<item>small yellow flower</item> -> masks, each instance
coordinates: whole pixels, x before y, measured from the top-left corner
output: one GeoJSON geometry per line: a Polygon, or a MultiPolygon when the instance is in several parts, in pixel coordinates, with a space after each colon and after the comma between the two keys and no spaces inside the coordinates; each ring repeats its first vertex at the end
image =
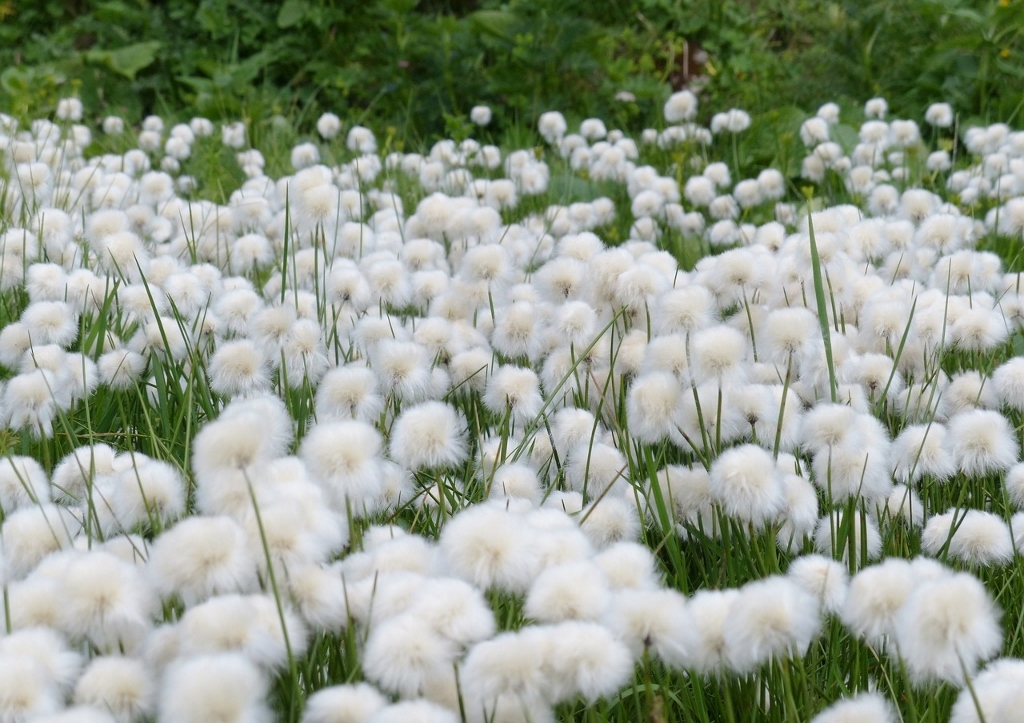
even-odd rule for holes
{"type": "Polygon", "coordinates": [[[1011,53],[1010,52],[1009,48],[1003,48],[1000,52],[1000,57],[1004,59],[1005,59],[1009,58],[1011,53]]]}

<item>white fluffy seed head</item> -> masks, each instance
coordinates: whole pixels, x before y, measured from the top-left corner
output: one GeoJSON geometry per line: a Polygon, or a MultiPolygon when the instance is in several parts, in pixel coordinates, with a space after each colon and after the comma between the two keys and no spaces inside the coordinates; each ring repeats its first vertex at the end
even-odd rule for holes
{"type": "Polygon", "coordinates": [[[18,456],[10,456],[0,460],[0,506],[7,514],[19,508],[51,502],[50,482],[42,466],[31,457],[18,456]]]}
{"type": "Polygon", "coordinates": [[[0,709],[8,720],[26,720],[36,716],[55,713],[62,708],[62,697],[58,688],[49,680],[45,670],[37,663],[27,656],[10,654],[0,656],[0,709]]]}
{"type": "Polygon", "coordinates": [[[446,568],[453,575],[483,588],[496,588],[512,592],[525,592],[535,577],[539,564],[539,559],[526,533],[526,524],[522,517],[499,506],[489,504],[465,509],[450,520],[443,529],[440,540],[440,549],[443,554],[446,568]]]}
{"type": "Polygon", "coordinates": [[[718,457],[712,465],[710,473],[710,491],[713,498],[719,503],[726,514],[759,527],[776,519],[783,512],[784,494],[771,454],[760,447],[748,444],[729,449],[718,457]]]}
{"type": "Polygon", "coordinates": [[[1002,647],[1003,635],[999,621],[1000,613],[986,589],[978,579],[965,572],[922,582],[913,591],[897,615],[896,624],[896,641],[912,682],[920,685],[935,681],[943,681],[959,685],[964,682],[964,675],[972,676],[979,663],[996,655],[1002,647]]]}
{"type": "Polygon", "coordinates": [[[816,598],[823,613],[837,614],[844,608],[849,584],[849,575],[845,566],[835,560],[819,555],[803,555],[792,562],[786,575],[793,580],[816,598]]]}
{"type": "Polygon", "coordinates": [[[605,497],[596,500],[583,510],[580,524],[583,531],[594,546],[600,550],[617,543],[635,541],[640,534],[640,522],[635,502],[608,493],[605,497]]]}
{"type": "Polygon", "coordinates": [[[907,483],[919,481],[925,475],[942,482],[950,478],[957,470],[947,442],[947,429],[942,425],[934,421],[930,424],[908,425],[893,442],[891,453],[894,479],[907,483]]]}
{"type": "Polygon", "coordinates": [[[263,353],[250,339],[238,339],[221,344],[211,359],[209,366],[210,386],[213,391],[226,397],[245,396],[268,392],[270,387],[270,371],[263,353]]]}
{"type": "Polygon", "coordinates": [[[82,655],[69,648],[63,636],[54,629],[40,626],[15,631],[0,639],[0,656],[23,656],[30,661],[38,664],[42,677],[63,691],[68,691],[79,674],[83,663],[82,655]]]}
{"type": "Polygon", "coordinates": [[[377,391],[377,380],[372,370],[362,366],[351,365],[337,368],[330,371],[323,377],[317,389],[316,398],[317,417],[322,421],[329,421],[333,419],[352,419],[368,422],[376,421],[383,408],[383,400],[377,391]]]}
{"type": "Polygon", "coordinates": [[[77,705],[89,706],[110,711],[120,722],[154,714],[157,688],[154,676],[145,663],[137,659],[113,655],[95,658],[85,670],[75,686],[74,701],[77,705]]]}
{"type": "Polygon", "coordinates": [[[992,375],[992,383],[1000,404],[1005,407],[1019,411],[1024,409],[1024,358],[1016,357],[999,366],[992,375]]]}
{"type": "Polygon", "coordinates": [[[66,601],[60,612],[60,627],[72,640],[86,641],[100,650],[133,652],[138,651],[150,629],[159,606],[158,599],[148,582],[136,566],[106,552],[95,550],[89,552],[70,553],[62,561],[62,584],[66,601]]]}
{"type": "Polygon", "coordinates": [[[362,667],[367,679],[386,691],[408,699],[424,694],[429,680],[442,668],[451,666],[456,656],[456,646],[424,625],[414,615],[404,614],[377,624],[372,628],[362,655],[362,667]]]}
{"type": "Polygon", "coordinates": [[[515,498],[526,499],[536,504],[541,501],[542,491],[537,474],[529,465],[522,463],[511,463],[501,465],[494,470],[490,485],[490,498],[515,498]]]}
{"type": "Polygon", "coordinates": [[[656,587],[659,582],[654,559],[648,547],[635,542],[623,541],[609,545],[592,558],[594,563],[602,570],[609,586],[613,589],[656,587]]]}
{"type": "Polygon", "coordinates": [[[454,467],[466,458],[465,423],[455,408],[442,402],[426,402],[416,406],[407,408],[400,414],[393,428],[389,447],[391,458],[408,469],[454,467]]]}
{"type": "Polygon", "coordinates": [[[691,344],[692,364],[692,374],[697,383],[719,381],[734,378],[741,374],[741,367],[747,351],[747,340],[742,333],[732,327],[722,325],[702,330],[694,334],[691,344]]]}
{"type": "Polygon", "coordinates": [[[949,434],[953,441],[952,452],[953,458],[961,472],[972,477],[978,477],[993,473],[1007,470],[1018,461],[1019,455],[1018,448],[1013,431],[1005,417],[998,412],[987,410],[972,410],[956,415],[949,423],[948,428],[949,434]]]}
{"type": "Polygon", "coordinates": [[[501,367],[489,376],[483,398],[485,406],[496,414],[503,415],[508,411],[515,420],[523,425],[534,420],[540,412],[543,405],[543,400],[540,393],[540,381],[536,373],[527,368],[508,365],[501,367]]]}
{"type": "Polygon", "coordinates": [[[880,564],[862,569],[851,580],[846,601],[841,613],[842,620],[850,631],[872,644],[880,644],[895,633],[896,617],[913,589],[914,580],[911,563],[903,559],[891,558],[880,564]]]}
{"type": "Polygon", "coordinates": [[[267,683],[257,666],[240,653],[220,653],[181,660],[168,668],[159,697],[158,718],[169,723],[189,723],[200,720],[215,720],[227,723],[269,723],[274,717],[265,702],[267,683]]]}
{"type": "Polygon", "coordinates": [[[819,631],[821,623],[818,603],[814,596],[795,582],[784,577],[774,576],[745,585],[730,606],[731,624],[725,629],[724,641],[730,666],[738,672],[749,672],[768,661],[791,656],[802,656],[819,631]]]}
{"type": "Polygon", "coordinates": [[[189,607],[217,594],[254,592],[258,588],[257,565],[248,547],[244,530],[230,517],[214,517],[194,516],[180,522],[157,537],[151,548],[146,573],[158,593],[165,599],[175,595],[189,607]]]}
{"type": "Polygon", "coordinates": [[[816,715],[810,723],[895,723],[896,719],[891,703],[880,694],[875,692],[865,692],[842,699],[816,715]]]}
{"type": "Polygon", "coordinates": [[[677,437],[675,419],[678,412],[683,391],[679,378],[666,371],[657,371],[640,376],[631,384],[627,400],[627,417],[630,434],[643,441],[654,444],[666,439],[677,437]]]}
{"type": "Polygon", "coordinates": [[[3,538],[3,549],[7,580],[21,579],[34,569],[39,562],[52,553],[71,547],[82,528],[81,522],[67,508],[48,503],[23,507],[7,515],[0,532],[3,538]]]}
{"type": "Polygon", "coordinates": [[[548,694],[556,703],[574,699],[578,696],[589,702],[611,695],[620,689],[633,674],[634,669],[633,660],[628,647],[603,625],[584,621],[571,621],[543,628],[538,632],[544,637],[539,644],[541,652],[540,667],[547,680],[548,694]]]}
{"type": "Polygon", "coordinates": [[[379,459],[382,443],[380,435],[369,423],[352,420],[322,422],[314,426],[302,441],[300,454],[312,476],[324,489],[335,508],[343,511],[350,508],[354,515],[371,507],[382,491],[382,479],[379,459]]]}
{"type": "Polygon", "coordinates": [[[922,549],[930,555],[937,556],[945,549],[949,557],[971,566],[994,566],[1007,564],[1013,558],[1014,548],[1010,530],[1002,518],[992,513],[980,510],[960,511],[954,508],[942,514],[931,517],[923,529],[921,540],[922,549]]]}
{"type": "Polygon", "coordinates": [[[611,599],[608,581],[600,567],[589,561],[579,561],[550,567],[543,571],[532,584],[526,598],[524,613],[535,621],[552,623],[568,620],[599,620],[604,613],[611,599]]]}
{"type": "Polygon", "coordinates": [[[627,589],[614,592],[604,622],[628,647],[636,660],[648,652],[672,667],[687,667],[698,644],[698,636],[684,596],[674,589],[627,589]]]}
{"type": "Polygon", "coordinates": [[[388,705],[388,701],[378,690],[368,683],[356,683],[352,684],[331,686],[318,690],[307,698],[301,723],[361,723],[388,705]]]}

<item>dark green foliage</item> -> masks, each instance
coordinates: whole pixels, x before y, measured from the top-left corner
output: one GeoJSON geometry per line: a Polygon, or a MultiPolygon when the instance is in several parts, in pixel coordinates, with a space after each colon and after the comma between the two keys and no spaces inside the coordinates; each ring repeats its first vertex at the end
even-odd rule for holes
{"type": "Polygon", "coordinates": [[[486,103],[494,107],[497,130],[532,122],[541,111],[556,108],[576,119],[595,115],[628,129],[654,118],[668,93],[685,85],[700,89],[705,114],[737,105],[757,114],[787,104],[811,111],[827,100],[860,102],[874,95],[887,96],[894,112],[919,118],[927,103],[949,100],[966,117],[1006,119],[1017,113],[1024,97],[1024,4],[1019,0],[916,0],[912,2],[839,0],[637,0],[614,2],[571,0],[55,0],[42,2],[0,0],[0,106],[25,116],[50,112],[60,96],[79,95],[89,108],[137,117],[150,112],[258,120],[283,112],[308,130],[320,112],[330,109],[349,121],[402,129],[398,140],[413,142],[458,130],[472,105],[486,103]]]}

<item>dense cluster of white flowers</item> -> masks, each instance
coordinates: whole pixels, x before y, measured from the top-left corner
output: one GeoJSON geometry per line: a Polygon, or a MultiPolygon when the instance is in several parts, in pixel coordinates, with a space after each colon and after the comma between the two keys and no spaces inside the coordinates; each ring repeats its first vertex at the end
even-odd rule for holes
{"type": "MultiPolygon", "coordinates": [[[[0,637],[0,720],[272,721],[268,687],[320,638],[351,631],[364,682],[322,688],[308,697],[303,721],[548,721],[560,703],[613,696],[648,657],[693,676],[753,675],[774,662],[806,654],[831,616],[880,655],[901,662],[914,685],[975,683],[953,710],[956,721],[977,720],[974,696],[989,720],[1008,720],[1024,662],[1003,659],[977,671],[1003,649],[1000,610],[970,569],[1010,564],[1024,549],[1024,511],[1008,521],[968,493],[963,504],[937,510],[924,492],[937,485],[983,486],[1024,510],[1024,466],[1017,432],[1024,407],[1024,361],[1016,357],[987,372],[981,363],[1024,329],[1022,279],[976,245],[985,235],[1024,236],[1024,134],[999,124],[963,132],[971,160],[954,170],[945,150],[926,157],[927,185],[912,162],[926,150],[916,122],[889,120],[884,99],[871,100],[854,148],[833,141],[840,108],[830,103],[800,126],[805,180],[843,183],[853,202],[806,213],[787,200],[787,177],[774,168],[747,179],[705,153],[717,134],[743,134],[752,118],[736,108],[698,126],[696,97],[684,90],[665,102],[663,127],[634,140],[593,117],[572,133],[560,112],[542,114],[537,129],[565,170],[623,186],[626,207],[607,199],[543,204],[553,169],[539,152],[441,140],[425,153],[378,153],[374,132],[325,113],[315,126],[322,143],[345,142],[348,161],[326,166],[317,141],[292,148],[293,175],[271,178],[243,123],[223,125],[220,137],[248,179],[221,204],[204,199],[188,167],[197,144],[217,130],[204,118],[171,127],[147,117],[131,151],[86,157],[93,136],[77,99],[62,100],[55,117],[23,127],[0,114],[3,161],[0,284],[6,307],[25,301],[0,333],[2,425],[37,440],[68,434],[69,420],[101,393],[146,406],[205,393],[209,403],[187,460],[161,459],[95,442],[78,447],[48,470],[28,455],[0,459],[0,569],[6,626],[0,637]],[[683,594],[665,585],[655,552],[639,542],[644,528],[678,535],[684,545],[769,533],[788,570],[734,587],[683,594]],[[671,235],[716,249],[687,272],[658,240],[671,235]],[[923,558],[883,558],[883,538],[918,535],[923,558]],[[525,624],[509,630],[490,604],[496,594],[521,600],[525,624]],[[659,169],[640,160],[680,148],[693,163],[659,169]],[[605,243],[604,231],[622,217],[632,223],[622,244],[605,243]],[[817,276],[825,278],[826,306],[815,302],[817,276]],[[950,355],[979,363],[952,371],[950,355]]],[[[868,692],[822,711],[815,722],[896,720],[890,701],[868,692]]],[[[936,132],[951,125],[952,108],[938,103],[925,116],[936,132]]],[[[109,117],[101,130],[111,136],[129,132],[121,119],[109,117]]],[[[481,105],[471,121],[486,127],[492,112],[481,105]]]]}

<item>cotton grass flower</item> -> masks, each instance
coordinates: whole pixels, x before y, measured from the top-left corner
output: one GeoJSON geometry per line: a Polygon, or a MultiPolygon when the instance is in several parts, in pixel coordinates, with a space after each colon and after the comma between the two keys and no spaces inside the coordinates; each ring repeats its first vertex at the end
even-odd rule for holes
{"type": "Polygon", "coordinates": [[[568,127],[563,115],[556,111],[548,111],[541,114],[538,123],[538,129],[541,135],[549,144],[553,144],[560,140],[566,132],[568,127]]]}
{"type": "Polygon", "coordinates": [[[1015,357],[996,368],[992,375],[991,381],[1000,404],[1004,407],[1018,411],[1024,410],[1024,358],[1015,357]]]}
{"type": "Polygon", "coordinates": [[[881,645],[895,634],[897,616],[914,588],[913,569],[909,561],[897,558],[890,558],[879,564],[864,568],[851,579],[846,601],[841,613],[841,619],[850,631],[875,646],[881,645]]]}
{"type": "Polygon", "coordinates": [[[442,402],[426,402],[406,409],[399,416],[392,430],[389,448],[392,459],[410,469],[454,467],[466,458],[465,423],[453,407],[442,402]]]}
{"type": "Polygon", "coordinates": [[[425,582],[417,599],[411,603],[406,612],[422,624],[458,646],[467,646],[492,637],[497,627],[495,616],[482,592],[471,584],[455,578],[436,577],[425,582]]]}
{"type": "Polygon", "coordinates": [[[56,344],[65,347],[72,343],[78,334],[77,316],[69,305],[61,301],[38,301],[29,305],[22,314],[21,321],[26,327],[34,345],[56,344]]]}
{"type": "Polygon", "coordinates": [[[430,362],[425,347],[416,343],[394,339],[383,339],[373,346],[370,356],[371,365],[383,390],[406,402],[422,401],[427,398],[431,383],[431,375],[430,362]]]}
{"type": "Polygon", "coordinates": [[[503,633],[490,640],[479,643],[469,650],[460,670],[461,687],[468,695],[467,714],[474,720],[488,720],[505,708],[528,709],[549,698],[548,691],[550,682],[541,666],[537,664],[537,652],[547,646],[546,629],[527,627],[517,632],[503,633]]]}
{"type": "Polygon", "coordinates": [[[680,592],[668,589],[628,589],[618,591],[612,596],[604,622],[629,648],[636,660],[646,653],[650,653],[671,667],[679,668],[686,667],[697,644],[697,637],[692,619],[687,608],[686,599],[680,592]]]}
{"type": "Polygon", "coordinates": [[[536,373],[527,368],[505,365],[489,376],[483,398],[484,405],[491,411],[499,415],[510,414],[512,419],[521,424],[527,424],[535,420],[542,408],[543,402],[540,392],[540,381],[536,373]]]}
{"type": "Polygon", "coordinates": [[[228,397],[261,394],[269,391],[271,378],[269,366],[263,352],[252,340],[240,339],[223,343],[211,358],[209,367],[210,387],[214,392],[228,397]]]}
{"type": "Polygon", "coordinates": [[[64,638],[60,633],[47,627],[35,627],[12,632],[0,640],[0,656],[23,656],[38,665],[40,675],[55,687],[64,692],[69,691],[81,671],[83,660],[81,655],[68,647],[64,638]]]}
{"type": "Polygon", "coordinates": [[[9,380],[3,390],[2,406],[0,408],[7,423],[14,428],[27,428],[34,438],[50,438],[53,434],[53,422],[59,411],[67,411],[71,405],[69,390],[65,380],[51,371],[44,369],[38,369],[20,374],[9,380]]]}
{"type": "Polygon", "coordinates": [[[951,723],[980,723],[986,721],[1010,723],[1016,717],[1020,702],[1020,684],[1024,678],[1021,660],[1009,658],[1003,658],[991,662],[973,678],[970,687],[963,687],[951,711],[951,723]]]}
{"type": "Polygon", "coordinates": [[[783,521],[776,534],[776,541],[781,550],[790,551],[802,545],[804,541],[814,533],[819,521],[820,510],[817,489],[806,479],[798,475],[782,472],[781,483],[784,491],[786,511],[783,515],[783,521]]]}
{"type": "Polygon", "coordinates": [[[982,583],[969,574],[961,573],[919,583],[897,615],[895,633],[900,656],[906,664],[911,681],[918,686],[935,681],[943,681],[958,685],[964,684],[964,675],[972,675],[979,663],[996,655],[1002,647],[1002,630],[999,623],[1000,613],[982,583]]]}
{"type": "Polygon", "coordinates": [[[706,675],[719,675],[729,667],[728,649],[726,643],[726,631],[730,627],[732,605],[740,598],[740,591],[736,589],[722,589],[720,590],[700,590],[691,598],[688,607],[697,635],[696,645],[691,654],[690,667],[706,675]]]}
{"type": "Polygon", "coordinates": [[[159,697],[158,712],[159,719],[168,723],[193,723],[216,720],[226,723],[260,723],[273,720],[273,715],[265,701],[267,685],[263,675],[253,663],[239,653],[220,653],[183,660],[175,664],[167,671],[159,697]]]}
{"type": "Polygon", "coordinates": [[[56,712],[61,709],[62,697],[59,690],[48,677],[44,669],[28,656],[9,654],[0,656],[0,713],[5,720],[18,721],[56,712]]]}
{"type": "Polygon", "coordinates": [[[382,493],[382,480],[378,457],[382,444],[379,433],[368,423],[352,420],[317,423],[307,434],[300,447],[300,454],[313,478],[323,487],[331,504],[340,511],[350,510],[352,514],[360,514],[363,510],[372,509],[375,500],[382,493]]]}
{"type": "Polygon", "coordinates": [[[328,686],[317,691],[307,698],[301,723],[360,723],[387,706],[389,702],[378,690],[368,683],[356,683],[352,684],[328,686]]]}
{"type": "Polygon", "coordinates": [[[949,423],[948,428],[949,434],[953,441],[952,454],[954,461],[961,472],[971,477],[979,477],[999,471],[1005,471],[1018,461],[1019,455],[1017,445],[1011,428],[1005,417],[998,412],[987,410],[974,410],[956,415],[949,423]]]}
{"type": "Polygon", "coordinates": [[[949,557],[971,566],[995,566],[1008,564],[1013,559],[1014,547],[1009,528],[1000,516],[980,510],[966,510],[961,514],[956,508],[930,518],[924,528],[921,539],[922,550],[936,557],[945,549],[949,557]]]}
{"type": "Polygon", "coordinates": [[[925,509],[918,494],[904,485],[895,485],[883,505],[883,509],[890,519],[903,521],[910,529],[920,529],[924,522],[925,509]]]}
{"type": "Polygon", "coordinates": [[[668,372],[653,372],[637,378],[630,387],[627,402],[627,416],[629,431],[635,438],[648,443],[657,443],[665,439],[677,437],[675,418],[678,413],[683,391],[678,379],[668,372]]]}
{"type": "Polygon", "coordinates": [[[842,699],[816,715],[810,723],[895,723],[896,719],[891,703],[884,698],[881,694],[872,692],[858,694],[842,699]]]}
{"type": "Polygon", "coordinates": [[[533,583],[526,597],[524,612],[528,617],[539,622],[554,623],[569,620],[586,620],[599,621],[611,600],[608,582],[602,569],[589,560],[552,566],[543,571],[533,583]]]}
{"type": "Polygon", "coordinates": [[[333,419],[351,419],[368,422],[378,419],[383,408],[383,400],[379,394],[375,375],[371,369],[354,365],[332,369],[323,377],[317,388],[315,403],[318,420],[329,421],[333,419]]]}
{"type": "Polygon", "coordinates": [[[289,606],[280,605],[270,596],[257,594],[244,596],[234,595],[216,596],[187,610],[178,624],[180,658],[187,658],[234,651],[240,652],[264,670],[280,669],[287,665],[290,655],[301,656],[307,647],[307,633],[302,623],[289,606]]]}
{"type": "Polygon", "coordinates": [[[713,462],[710,473],[710,493],[725,513],[753,526],[759,528],[773,521],[782,513],[784,501],[783,491],[770,453],[755,445],[746,444],[727,450],[713,462]]]}
{"type": "Polygon", "coordinates": [[[18,456],[10,456],[0,461],[0,507],[8,514],[16,509],[51,502],[50,481],[42,467],[32,457],[18,456]]]}
{"type": "Polygon", "coordinates": [[[367,678],[384,690],[406,698],[411,698],[423,694],[434,671],[451,666],[456,654],[456,648],[452,643],[422,624],[413,615],[401,615],[372,627],[362,655],[362,668],[367,678]]]}
{"type": "Polygon", "coordinates": [[[520,516],[493,505],[479,505],[464,510],[447,522],[440,537],[440,549],[444,556],[445,565],[450,574],[472,583],[483,589],[496,588],[512,592],[526,592],[538,572],[539,560],[526,534],[525,522],[520,516]]]}
{"type": "Polygon", "coordinates": [[[696,96],[691,92],[687,90],[683,90],[672,94],[666,102],[663,109],[663,116],[670,123],[677,123],[690,120],[696,115],[698,104],[696,96]]]}
{"type": "Polygon", "coordinates": [[[612,445],[601,443],[576,445],[569,453],[565,462],[565,481],[568,488],[583,493],[586,498],[593,499],[603,496],[607,489],[614,486],[618,490],[625,491],[626,480],[625,475],[628,469],[628,464],[621,452],[612,445]]]}
{"type": "Polygon", "coordinates": [[[51,504],[39,504],[24,507],[7,514],[0,530],[3,542],[4,564],[7,579],[21,579],[27,575],[46,557],[52,553],[69,548],[82,530],[81,521],[67,508],[51,504]]]}
{"type": "Polygon", "coordinates": [[[153,674],[141,660],[112,655],[95,658],[85,670],[75,686],[74,702],[79,705],[90,706],[111,712],[118,721],[132,721],[144,716],[151,716],[155,711],[157,686],[153,674]]]}
{"type": "Polygon", "coordinates": [[[516,302],[504,309],[502,314],[495,320],[495,324],[491,337],[492,346],[498,351],[510,358],[523,357],[535,358],[542,345],[542,335],[543,327],[539,324],[538,309],[531,302],[516,302]]]}
{"type": "Polygon", "coordinates": [[[573,621],[545,627],[541,633],[546,642],[541,642],[540,669],[547,679],[548,693],[556,703],[571,700],[578,696],[591,703],[602,697],[610,696],[622,687],[633,673],[633,666],[629,649],[622,643],[604,626],[596,623],[573,621]]]}
{"type": "Polygon", "coordinates": [[[849,575],[845,567],[837,561],[818,555],[804,555],[794,560],[787,572],[787,576],[813,595],[818,600],[821,610],[826,613],[838,614],[845,604],[849,583],[849,575]]]}
{"type": "Polygon", "coordinates": [[[529,465],[522,463],[511,463],[502,465],[494,470],[490,483],[490,497],[518,498],[530,500],[535,503],[539,503],[542,496],[542,489],[537,474],[529,465]]]}
{"type": "Polygon", "coordinates": [[[745,585],[730,606],[730,624],[725,628],[724,642],[730,667],[740,673],[749,672],[770,661],[786,657],[803,655],[820,630],[821,622],[818,604],[814,596],[795,582],[783,577],[775,576],[745,585]]]}
{"type": "Polygon", "coordinates": [[[947,128],[951,126],[954,118],[954,113],[952,107],[947,103],[934,103],[929,105],[925,112],[925,120],[928,124],[938,128],[947,128]]]}
{"type": "Polygon", "coordinates": [[[257,568],[242,527],[229,517],[214,517],[194,516],[183,520],[157,537],[150,550],[146,573],[154,588],[163,599],[176,596],[189,607],[219,594],[255,592],[258,587],[257,568]]]}
{"type": "Polygon", "coordinates": [[[602,549],[619,542],[636,540],[640,533],[640,522],[635,503],[629,500],[609,494],[591,503],[582,513],[580,525],[586,536],[596,548],[602,549]]]}
{"type": "Polygon", "coordinates": [[[885,429],[872,417],[864,415],[857,418],[848,438],[836,445],[819,450],[813,457],[812,466],[815,484],[824,490],[832,501],[850,498],[861,498],[871,501],[887,495],[891,488],[890,469],[888,459],[889,445],[885,429]]]}
{"type": "Polygon", "coordinates": [[[942,482],[953,476],[957,469],[946,441],[947,431],[943,425],[934,422],[930,424],[908,425],[894,441],[891,450],[891,457],[894,478],[905,483],[916,482],[925,475],[942,482]]]}
{"type": "Polygon", "coordinates": [[[138,650],[152,626],[158,607],[158,599],[144,576],[132,565],[104,552],[94,551],[86,553],[79,553],[67,558],[62,583],[66,602],[61,614],[60,626],[73,640],[85,640],[100,650],[133,652],[138,650]]]}
{"type": "Polygon", "coordinates": [[[186,493],[185,482],[179,470],[168,463],[147,458],[141,455],[128,456],[128,465],[116,475],[104,476],[95,482],[92,492],[92,503],[96,521],[104,535],[110,536],[119,532],[127,532],[137,527],[149,525],[158,529],[180,517],[186,510],[186,493]]]}

